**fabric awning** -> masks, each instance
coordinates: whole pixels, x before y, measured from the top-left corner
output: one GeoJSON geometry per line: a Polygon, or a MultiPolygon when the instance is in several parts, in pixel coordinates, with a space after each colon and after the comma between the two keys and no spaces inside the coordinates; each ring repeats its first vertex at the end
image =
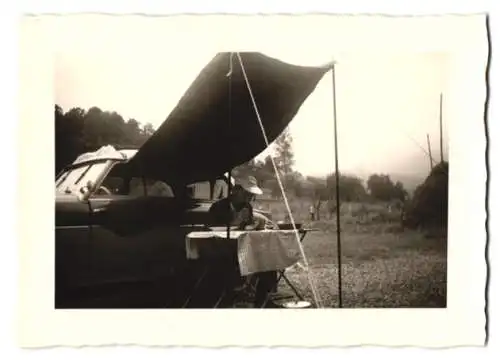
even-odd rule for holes
{"type": "MultiPolygon", "coordinates": [[[[185,184],[212,179],[243,163],[252,159],[265,149],[266,145],[236,53],[218,53],[201,72],[165,121],[140,149],[131,161],[132,165],[140,167],[142,173],[162,179],[169,183],[185,184]],[[232,59],[232,75],[228,76],[232,59]],[[231,90],[229,84],[231,78],[231,90]]],[[[330,67],[307,67],[288,64],[259,53],[239,53],[255,99],[269,142],[274,141],[294,117],[303,103],[330,67]]]]}

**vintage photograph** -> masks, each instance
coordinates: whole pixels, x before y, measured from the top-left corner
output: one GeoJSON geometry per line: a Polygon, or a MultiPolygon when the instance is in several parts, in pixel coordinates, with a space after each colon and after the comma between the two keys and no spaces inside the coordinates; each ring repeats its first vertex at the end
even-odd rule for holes
{"type": "Polygon", "coordinates": [[[54,309],[222,309],[399,308],[447,308],[448,183],[449,179],[448,135],[451,57],[446,52],[393,51],[337,52],[335,44],[325,44],[318,53],[303,51],[298,47],[285,51],[266,46],[267,51],[219,50],[199,43],[174,41],[172,25],[158,21],[138,27],[129,27],[126,20],[103,16],[95,21],[59,19],[54,59],[55,205],[54,309]]]}

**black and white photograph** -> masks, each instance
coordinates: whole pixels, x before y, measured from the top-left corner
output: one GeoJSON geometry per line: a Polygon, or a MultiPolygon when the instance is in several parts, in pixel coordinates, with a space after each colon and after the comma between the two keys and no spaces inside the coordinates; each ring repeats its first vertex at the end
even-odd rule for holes
{"type": "MultiPolygon", "coordinates": [[[[484,295],[483,278],[475,277],[475,286],[483,290],[456,297],[458,276],[464,286],[474,278],[456,271],[483,271],[483,266],[474,268],[474,260],[484,261],[483,235],[478,233],[475,251],[461,240],[484,223],[484,194],[478,186],[474,203],[463,206],[473,195],[469,190],[479,176],[485,182],[484,147],[484,125],[485,77],[488,47],[484,21],[405,18],[303,16],[292,17],[212,16],[162,17],[67,14],[46,19],[46,30],[36,43],[36,17],[26,21],[24,41],[35,49],[50,38],[50,55],[42,59],[54,69],[45,77],[53,80],[50,113],[43,125],[51,133],[50,181],[56,181],[51,204],[51,244],[43,253],[43,273],[50,274],[50,310],[61,322],[70,314],[112,314],[111,310],[154,310],[167,315],[163,310],[208,310],[213,314],[239,314],[238,309],[251,316],[297,319],[301,313],[312,322],[318,310],[411,309],[441,311],[458,311],[457,307],[484,295]],[[474,156],[477,168],[467,167],[474,156]],[[465,35],[453,38],[459,28],[465,35]]],[[[392,314],[388,323],[396,329],[399,316],[392,314]]],[[[23,261],[29,263],[28,254],[42,255],[31,246],[23,261]]],[[[417,321],[429,315],[412,314],[417,321]]]]}
{"type": "Polygon", "coordinates": [[[169,59],[178,55],[158,49],[154,42],[141,45],[141,37],[130,38],[120,21],[111,29],[103,28],[99,39],[86,36],[74,42],[73,35],[97,24],[82,21],[62,30],[56,58],[55,151],[56,175],[55,308],[133,307],[148,308],[427,307],[446,307],[446,273],[448,198],[447,73],[450,61],[445,53],[343,54],[326,64],[304,65],[309,60],[329,60],[298,53],[280,59],[277,55],[257,52],[222,52],[211,57],[193,50],[182,64],[169,59]],[[188,87],[164,67],[194,79],[188,87]]]}

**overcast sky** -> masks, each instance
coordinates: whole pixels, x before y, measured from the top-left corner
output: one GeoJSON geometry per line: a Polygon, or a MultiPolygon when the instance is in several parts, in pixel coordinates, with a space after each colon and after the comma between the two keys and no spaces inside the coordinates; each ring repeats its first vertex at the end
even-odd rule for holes
{"type": "MultiPolygon", "coordinates": [[[[450,58],[447,53],[365,49],[339,52],[335,42],[315,46],[301,47],[308,41],[299,26],[287,28],[286,33],[278,28],[269,29],[268,36],[261,39],[256,49],[268,55],[294,64],[317,65],[336,59],[336,79],[340,166],[341,171],[362,174],[376,172],[413,174],[428,170],[428,159],[419,145],[427,149],[426,134],[430,135],[433,157],[439,158],[439,96],[443,91],[444,150],[447,157],[447,117],[450,58]],[[286,39],[293,39],[287,43],[296,45],[282,46],[286,39]]],[[[182,22],[173,18],[129,18],[117,16],[103,17],[73,17],[58,17],[55,29],[55,101],[66,111],[75,106],[86,108],[94,106],[119,112],[125,119],[134,118],[142,123],[151,122],[156,128],[163,122],[192,81],[220,48],[221,34],[225,33],[224,29],[214,30],[208,22],[182,22]],[[212,30],[211,42],[202,34],[212,30]]],[[[305,174],[321,174],[334,171],[332,83],[331,73],[327,73],[316,89],[306,101],[291,124],[297,170],[305,174]]]]}

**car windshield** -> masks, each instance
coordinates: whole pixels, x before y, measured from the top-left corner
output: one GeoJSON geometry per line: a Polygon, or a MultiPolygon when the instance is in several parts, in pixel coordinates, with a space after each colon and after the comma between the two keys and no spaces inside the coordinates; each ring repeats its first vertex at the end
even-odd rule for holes
{"type": "Polygon", "coordinates": [[[107,162],[104,161],[96,163],[83,165],[75,168],[70,169],[66,171],[60,175],[56,182],[56,194],[75,194],[85,185],[90,181],[95,183],[100,174],[104,171],[107,166],[107,162]]]}

